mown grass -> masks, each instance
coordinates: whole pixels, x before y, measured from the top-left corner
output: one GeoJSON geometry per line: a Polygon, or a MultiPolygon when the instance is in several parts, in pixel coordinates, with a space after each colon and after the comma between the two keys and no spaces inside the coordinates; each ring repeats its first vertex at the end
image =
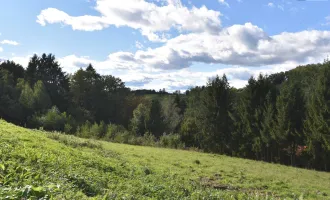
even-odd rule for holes
{"type": "Polygon", "coordinates": [[[312,171],[272,164],[217,155],[178,150],[134,146],[82,139],[71,136],[24,129],[0,120],[0,199],[330,199],[330,173],[312,171]]]}

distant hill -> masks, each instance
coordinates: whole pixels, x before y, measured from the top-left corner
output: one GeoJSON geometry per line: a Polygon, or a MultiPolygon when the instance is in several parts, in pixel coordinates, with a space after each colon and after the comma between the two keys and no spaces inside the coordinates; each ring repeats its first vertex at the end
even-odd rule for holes
{"type": "Polygon", "coordinates": [[[34,130],[25,129],[0,120],[0,199],[267,199],[330,199],[330,173],[319,172],[248,160],[217,155],[178,150],[134,146],[82,139],[71,136],[34,130]]]}

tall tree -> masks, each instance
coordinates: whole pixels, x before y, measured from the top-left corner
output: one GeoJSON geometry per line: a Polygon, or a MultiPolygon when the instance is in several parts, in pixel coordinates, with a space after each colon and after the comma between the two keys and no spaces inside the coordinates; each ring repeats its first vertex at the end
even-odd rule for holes
{"type": "Polygon", "coordinates": [[[157,137],[160,137],[164,132],[164,123],[163,116],[161,112],[162,111],[160,102],[156,99],[151,100],[150,111],[149,117],[150,116],[148,123],[149,129],[150,132],[157,137]]]}
{"type": "Polygon", "coordinates": [[[131,129],[135,134],[139,136],[143,136],[145,133],[149,131],[148,123],[150,119],[150,108],[144,104],[142,103],[134,110],[133,114],[133,118],[131,120],[131,129]]]}
{"type": "Polygon", "coordinates": [[[52,104],[51,100],[44,85],[42,81],[39,80],[34,86],[33,91],[33,96],[35,104],[35,112],[41,111],[42,112],[50,108],[52,104]]]}
{"type": "Polygon", "coordinates": [[[18,88],[17,90],[14,84],[14,79],[12,73],[11,73],[7,71],[8,70],[0,69],[0,118],[3,118],[9,121],[17,123],[22,125],[22,117],[23,119],[22,112],[22,107],[19,103],[19,98],[20,94],[18,88]]]}
{"type": "Polygon", "coordinates": [[[330,63],[326,62],[324,67],[321,71],[313,91],[310,95],[307,105],[307,118],[305,122],[305,135],[309,153],[312,157],[311,166],[317,169],[322,169],[329,170],[330,162],[330,63]]]}
{"type": "Polygon", "coordinates": [[[53,104],[57,106],[60,110],[65,111],[68,107],[68,103],[69,81],[67,75],[63,71],[59,64],[56,60],[54,55],[50,54],[46,55],[47,54],[42,54],[41,58],[35,55],[31,58],[26,71],[26,79],[30,84],[31,88],[39,80],[41,80],[45,86],[46,89],[50,97],[53,104]]]}
{"type": "Polygon", "coordinates": [[[16,62],[10,61],[5,61],[7,62],[2,62],[0,65],[0,70],[6,70],[10,73],[11,73],[13,77],[14,83],[17,83],[17,80],[20,78],[24,78],[25,71],[23,67],[21,65],[14,63],[16,62]]]}

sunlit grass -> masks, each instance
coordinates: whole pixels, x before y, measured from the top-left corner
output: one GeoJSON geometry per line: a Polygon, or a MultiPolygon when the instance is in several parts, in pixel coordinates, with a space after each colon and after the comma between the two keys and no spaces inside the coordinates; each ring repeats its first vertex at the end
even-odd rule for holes
{"type": "Polygon", "coordinates": [[[282,199],[330,199],[330,173],[319,172],[248,160],[217,155],[178,150],[136,146],[81,139],[76,137],[21,128],[0,120],[0,199],[20,199],[24,198],[33,199],[166,199],[282,199]]]}

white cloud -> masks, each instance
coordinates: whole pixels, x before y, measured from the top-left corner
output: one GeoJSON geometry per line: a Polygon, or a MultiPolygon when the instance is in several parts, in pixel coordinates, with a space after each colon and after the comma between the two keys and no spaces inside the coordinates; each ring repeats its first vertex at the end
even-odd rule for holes
{"type": "Polygon", "coordinates": [[[280,5],[277,5],[278,9],[282,10],[283,12],[284,10],[284,6],[280,5]]]}
{"type": "Polygon", "coordinates": [[[274,3],[271,2],[266,5],[269,7],[274,7],[274,3]]]}
{"type": "Polygon", "coordinates": [[[139,49],[140,49],[144,48],[144,45],[138,41],[135,42],[135,47],[139,49]]]}
{"type": "MultiPolygon", "coordinates": [[[[273,8],[277,8],[283,11],[284,11],[284,5],[278,4],[272,3],[274,2],[269,2],[267,5],[267,7],[273,8]]],[[[292,9],[294,8],[292,8],[289,10],[294,11],[292,9]]],[[[295,9],[297,9],[296,7],[295,9]]]]}
{"type": "Polygon", "coordinates": [[[182,2],[181,4],[181,0],[167,0],[168,5],[173,5],[177,7],[183,7],[182,2]]]}
{"type": "Polygon", "coordinates": [[[272,68],[275,66],[293,66],[314,61],[317,62],[321,61],[327,56],[330,51],[330,31],[315,31],[315,30],[292,33],[283,33],[276,35],[270,36],[260,28],[249,23],[242,25],[236,25],[226,28],[217,35],[213,35],[206,33],[193,33],[176,37],[167,41],[163,46],[153,49],[139,50],[134,53],[130,52],[116,52],[109,55],[108,58],[102,61],[95,61],[87,57],[81,57],[73,55],[59,59],[67,67],[67,71],[72,72],[91,63],[103,72],[126,71],[142,71],[146,73],[164,73],[168,71],[187,69],[195,63],[214,64],[221,64],[229,66],[254,67],[268,66],[272,68]]]}
{"type": "Polygon", "coordinates": [[[15,46],[19,45],[19,43],[15,41],[9,40],[4,40],[0,42],[0,44],[14,45],[15,46]]]}
{"type": "Polygon", "coordinates": [[[218,0],[219,3],[228,7],[230,7],[230,5],[224,0],[218,0]]]}
{"type": "Polygon", "coordinates": [[[147,68],[165,70],[176,70],[189,67],[194,63],[204,63],[209,64],[214,63],[219,64],[245,66],[260,66],[277,65],[286,62],[296,62],[301,63],[312,57],[315,58],[325,58],[330,51],[330,31],[317,31],[315,30],[290,33],[285,32],[277,35],[270,36],[260,28],[250,23],[242,25],[234,25],[224,29],[216,35],[212,35],[207,33],[192,33],[185,35],[181,35],[175,38],[168,40],[165,45],[157,48],[144,50],[139,50],[134,53],[128,52],[118,52],[109,56],[109,60],[118,64],[123,68],[136,68],[140,66],[147,68]]]}
{"type": "Polygon", "coordinates": [[[37,17],[37,22],[43,26],[50,24],[61,23],[61,24],[71,26],[73,30],[79,30],[90,31],[101,30],[110,26],[120,27],[125,26],[135,29],[140,30],[142,34],[152,41],[160,41],[164,42],[167,38],[163,34],[173,28],[181,31],[204,32],[204,31],[215,34],[220,31],[221,23],[219,18],[222,14],[218,11],[210,10],[204,6],[197,8],[193,6],[191,9],[183,6],[179,0],[168,0],[168,5],[162,6],[158,6],[152,2],[148,2],[145,0],[123,0],[119,1],[105,0],[96,0],[95,10],[99,12],[100,16],[83,15],[85,16],[71,16],[63,11],[53,8],[48,8],[42,11],[37,17]]]}
{"type": "Polygon", "coordinates": [[[1,46],[0,48],[0,52],[3,52],[3,48],[1,46]]]}
{"type": "Polygon", "coordinates": [[[11,60],[12,60],[21,65],[24,67],[27,67],[30,59],[32,56],[33,55],[30,55],[26,56],[14,56],[8,59],[11,60]]]}
{"type": "Polygon", "coordinates": [[[326,26],[330,25],[330,15],[326,17],[325,16],[325,20],[326,22],[321,25],[326,26]]]}

